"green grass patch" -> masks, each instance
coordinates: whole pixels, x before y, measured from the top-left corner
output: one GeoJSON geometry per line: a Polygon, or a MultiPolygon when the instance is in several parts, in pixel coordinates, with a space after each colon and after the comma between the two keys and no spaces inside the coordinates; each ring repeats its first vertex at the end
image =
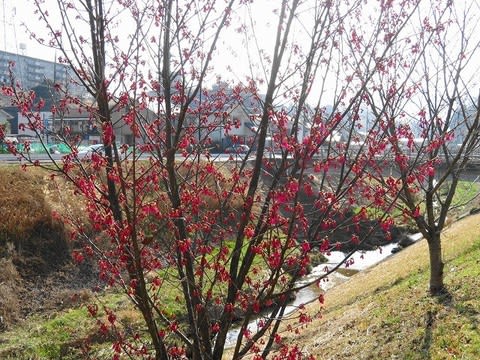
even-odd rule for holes
{"type": "MultiPolygon", "coordinates": [[[[452,205],[463,205],[469,202],[479,194],[480,188],[480,184],[476,182],[464,181],[460,181],[457,186],[452,205]]],[[[441,195],[445,197],[445,193],[444,189],[449,189],[450,183],[448,182],[441,188],[441,195]]]]}
{"type": "Polygon", "coordinates": [[[36,315],[15,328],[0,335],[0,358],[5,359],[50,359],[71,358],[75,358],[78,354],[77,350],[72,349],[70,344],[76,343],[81,339],[86,337],[90,331],[94,331],[91,319],[88,318],[86,309],[82,308],[77,308],[56,314],[50,320],[36,315]]]}
{"type": "MultiPolygon", "coordinates": [[[[389,344],[399,349],[393,352],[398,356],[405,354],[405,358],[420,359],[451,359],[455,358],[470,359],[480,359],[480,332],[478,327],[480,320],[480,268],[477,263],[480,258],[480,248],[477,244],[473,249],[446,265],[446,269],[451,273],[446,276],[446,284],[451,293],[443,297],[437,298],[432,298],[425,292],[428,285],[428,270],[408,277],[376,299],[384,310],[373,320],[379,322],[382,330],[393,337],[393,342],[398,339],[397,344],[389,344]]],[[[384,356],[385,347],[378,351],[378,356],[384,356]]]]}
{"type": "Polygon", "coordinates": [[[131,328],[138,329],[142,328],[141,314],[133,306],[124,294],[108,292],[101,295],[97,300],[92,302],[98,304],[99,314],[96,320],[89,315],[85,306],[75,308],[45,316],[35,315],[6,332],[0,334],[0,359],[43,359],[47,360],[68,359],[77,359],[84,358],[83,349],[87,346],[91,348],[90,354],[95,354],[94,358],[111,358],[111,339],[108,334],[102,334],[96,321],[98,320],[106,322],[103,307],[114,310],[117,317],[117,326],[121,329],[131,328]]]}

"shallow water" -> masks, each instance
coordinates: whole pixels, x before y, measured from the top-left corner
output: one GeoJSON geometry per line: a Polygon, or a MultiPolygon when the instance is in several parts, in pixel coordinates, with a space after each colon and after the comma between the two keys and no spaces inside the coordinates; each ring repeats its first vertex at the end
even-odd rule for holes
{"type": "MultiPolygon", "coordinates": [[[[313,284],[297,292],[295,300],[286,307],[284,317],[292,313],[302,306],[316,300],[322,291],[327,291],[333,287],[347,280],[349,277],[343,275],[338,272],[334,272],[324,279],[320,280],[318,284],[313,284]]],[[[354,260],[349,263],[348,267],[344,264],[340,267],[355,270],[362,271],[380,262],[393,255],[392,250],[399,245],[393,242],[376,250],[368,251],[358,251],[350,258],[354,260]]],[[[311,282],[325,274],[327,268],[333,268],[345,259],[345,253],[338,251],[333,251],[326,255],[328,262],[319,265],[313,268],[310,274],[297,281],[298,286],[304,284],[311,282]]],[[[226,348],[232,347],[235,343],[240,330],[239,328],[232,328],[227,335],[226,348]]],[[[255,332],[258,327],[258,322],[262,319],[260,318],[249,323],[248,328],[251,332],[255,332]]],[[[414,234],[409,236],[413,241],[417,241],[422,238],[421,234],[414,234]]]]}

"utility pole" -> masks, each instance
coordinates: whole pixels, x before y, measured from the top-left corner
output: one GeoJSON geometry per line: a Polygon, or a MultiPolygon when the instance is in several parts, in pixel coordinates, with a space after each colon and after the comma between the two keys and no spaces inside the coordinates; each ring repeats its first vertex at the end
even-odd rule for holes
{"type": "MultiPolygon", "coordinates": [[[[57,61],[56,48],[55,50],[54,55],[54,59],[53,78],[53,94],[52,92],[53,100],[53,105],[56,106],[57,102],[57,93],[55,89],[56,88],[57,74],[57,61]]],[[[52,115],[52,125],[51,123],[52,132],[55,133],[55,112],[53,112],[52,115]]],[[[47,129],[47,135],[49,130],[50,129],[47,129]]]]}
{"type": "Polygon", "coordinates": [[[3,25],[4,41],[3,43],[4,47],[4,51],[7,51],[7,47],[6,42],[7,42],[7,38],[6,33],[7,35],[6,22],[6,15],[5,0],[2,0],[3,19],[3,25]]]}

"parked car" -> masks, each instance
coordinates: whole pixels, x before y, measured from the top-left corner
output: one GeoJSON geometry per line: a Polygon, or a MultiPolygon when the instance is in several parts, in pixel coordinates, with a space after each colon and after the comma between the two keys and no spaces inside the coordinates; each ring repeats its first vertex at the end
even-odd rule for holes
{"type": "Polygon", "coordinates": [[[93,154],[95,153],[102,156],[104,153],[104,145],[102,144],[93,144],[95,145],[90,145],[78,151],[78,158],[81,160],[91,160],[93,154]]]}
{"type": "Polygon", "coordinates": [[[231,146],[230,146],[225,149],[225,153],[229,153],[242,154],[249,152],[250,150],[249,146],[244,144],[235,144],[231,146]]]}

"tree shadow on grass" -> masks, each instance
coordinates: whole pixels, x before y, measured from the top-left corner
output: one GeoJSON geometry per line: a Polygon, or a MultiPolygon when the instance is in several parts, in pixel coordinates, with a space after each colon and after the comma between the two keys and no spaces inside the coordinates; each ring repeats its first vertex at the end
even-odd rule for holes
{"type": "MultiPolygon", "coordinates": [[[[427,310],[424,318],[425,324],[425,330],[424,335],[422,341],[422,354],[424,359],[431,359],[430,349],[432,344],[433,338],[433,328],[435,324],[436,316],[439,310],[427,310]]],[[[451,307],[453,303],[453,297],[451,293],[446,289],[434,297],[436,302],[446,307],[451,307]]]]}
{"type": "MultiPolygon", "coordinates": [[[[463,300],[455,301],[454,296],[446,290],[442,294],[435,297],[437,303],[455,312],[464,319],[465,322],[470,324],[472,330],[478,331],[480,320],[480,313],[476,307],[471,304],[467,303],[463,300]]],[[[425,330],[422,342],[421,350],[423,359],[432,359],[430,350],[433,340],[433,331],[439,310],[427,310],[425,317],[425,330]]]]}
{"type": "Polygon", "coordinates": [[[432,335],[433,331],[432,330],[437,312],[428,310],[425,315],[425,331],[422,343],[421,351],[424,359],[431,359],[430,348],[431,348],[432,340],[432,335]]]}

